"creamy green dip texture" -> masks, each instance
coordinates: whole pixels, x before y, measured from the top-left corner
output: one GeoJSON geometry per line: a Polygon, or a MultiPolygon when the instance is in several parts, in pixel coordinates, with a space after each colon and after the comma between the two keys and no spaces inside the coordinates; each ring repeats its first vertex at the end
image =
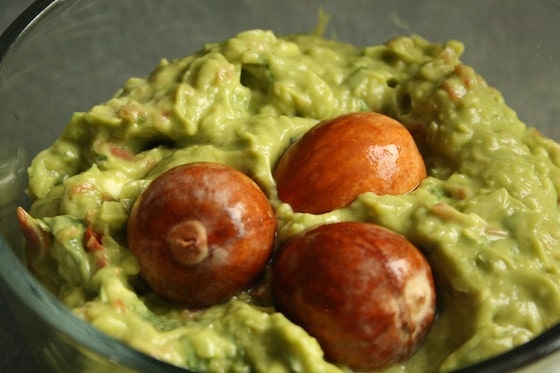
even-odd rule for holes
{"type": "Polygon", "coordinates": [[[215,161],[238,168],[254,179],[269,197],[278,218],[278,243],[316,225],[341,221],[365,221],[377,223],[404,235],[424,252],[433,269],[438,291],[438,317],[423,347],[406,363],[389,368],[390,372],[422,372],[448,370],[465,366],[524,343],[560,320],[560,225],[558,199],[560,184],[560,146],[522,123],[497,92],[459,59],[464,47],[457,40],[435,45],[418,36],[393,38],[384,45],[361,48],[311,35],[279,36],[267,31],[255,30],[242,33],[224,42],[206,45],[199,53],[174,61],[165,60],[146,78],[131,78],[114,97],[86,112],[75,113],[59,139],[35,157],[29,169],[29,193],[34,199],[28,224],[45,235],[42,245],[29,249],[29,264],[34,273],[79,317],[127,344],[157,358],[195,370],[215,372],[331,372],[349,370],[326,362],[317,341],[273,309],[266,276],[263,282],[225,304],[202,310],[189,310],[160,301],[141,280],[137,261],[127,249],[125,228],[131,205],[153,178],[176,165],[197,161],[215,161]],[[320,215],[297,213],[277,198],[272,171],[280,155],[292,141],[322,120],[357,111],[377,111],[401,121],[413,135],[424,157],[429,175],[416,190],[407,195],[383,196],[365,193],[347,207],[320,215]]]}

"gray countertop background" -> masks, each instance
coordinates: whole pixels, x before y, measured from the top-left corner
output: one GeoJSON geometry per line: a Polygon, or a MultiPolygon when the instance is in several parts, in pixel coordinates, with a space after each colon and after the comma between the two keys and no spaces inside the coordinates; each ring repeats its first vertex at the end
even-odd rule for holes
{"type": "MultiPolygon", "coordinates": [[[[38,372],[40,371],[35,364],[21,333],[18,325],[3,295],[0,292],[0,351],[2,351],[0,361],[0,372],[4,372],[8,373],[15,372],[38,372]]],[[[18,15],[33,2],[30,0],[0,0],[0,32],[3,32],[18,15]]]]}

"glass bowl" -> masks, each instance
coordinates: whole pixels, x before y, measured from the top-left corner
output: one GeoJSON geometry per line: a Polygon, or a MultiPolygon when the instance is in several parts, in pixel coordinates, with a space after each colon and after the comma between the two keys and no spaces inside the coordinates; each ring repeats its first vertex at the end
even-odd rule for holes
{"type": "MultiPolygon", "coordinates": [[[[26,9],[0,37],[0,276],[4,299],[17,319],[38,366],[55,371],[166,371],[184,371],[135,351],[100,332],[76,318],[35,280],[22,263],[23,242],[15,216],[15,207],[30,204],[24,192],[27,183],[25,169],[34,155],[58,137],[73,112],[85,110],[113,95],[128,77],[145,75],[164,57],[170,59],[181,57],[196,51],[206,42],[221,41],[243,30],[255,28],[271,29],[280,34],[312,31],[317,24],[319,8],[331,15],[327,35],[359,45],[371,45],[384,42],[395,35],[417,33],[436,43],[456,38],[466,44],[466,53],[461,60],[472,66],[492,85],[498,88],[523,121],[551,137],[560,140],[560,127],[555,125],[560,115],[560,46],[557,36],[560,7],[554,1],[502,1],[466,2],[401,0],[392,2],[368,0],[325,1],[187,0],[38,0],[26,9]]],[[[556,326],[528,343],[506,353],[462,370],[476,372],[517,371],[549,371],[560,366],[560,326],[556,326]]]]}

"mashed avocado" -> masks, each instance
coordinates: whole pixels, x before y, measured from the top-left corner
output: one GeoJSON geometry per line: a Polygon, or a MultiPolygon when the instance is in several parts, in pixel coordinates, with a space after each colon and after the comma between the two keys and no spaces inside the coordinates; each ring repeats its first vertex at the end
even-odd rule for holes
{"type": "Polygon", "coordinates": [[[448,370],[468,365],[520,345],[560,321],[560,240],[558,198],[560,183],[560,146],[521,122],[499,93],[459,59],[464,47],[457,40],[435,45],[418,36],[393,38],[384,45],[361,48],[312,35],[278,36],[265,30],[246,31],[224,42],[206,45],[199,53],[174,61],[164,61],[146,78],[131,78],[114,97],[86,112],[76,113],[58,140],[34,159],[29,170],[29,194],[35,199],[26,224],[43,238],[29,248],[29,264],[34,273],[76,314],[99,329],[148,354],[177,365],[203,371],[322,372],[348,370],[325,362],[317,341],[272,308],[266,276],[263,283],[222,305],[203,310],[190,310],[167,304],[152,294],[140,280],[138,264],[126,247],[125,229],[130,206],[153,178],[176,165],[197,161],[215,161],[235,167],[252,177],[267,194],[277,214],[279,243],[315,225],[341,221],[369,221],[401,233],[422,250],[432,266],[437,285],[439,316],[422,348],[408,362],[388,369],[395,372],[420,372],[448,370]],[[321,120],[356,111],[378,111],[399,120],[412,132],[425,160],[429,176],[410,194],[396,196],[360,195],[350,206],[319,215],[296,213],[277,198],[272,170],[278,158],[291,142],[321,120]]]}

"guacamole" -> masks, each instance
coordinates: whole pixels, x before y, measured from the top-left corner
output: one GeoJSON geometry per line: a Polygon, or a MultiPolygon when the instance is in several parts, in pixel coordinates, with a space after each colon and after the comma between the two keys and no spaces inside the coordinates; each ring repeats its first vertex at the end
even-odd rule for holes
{"type": "Polygon", "coordinates": [[[127,248],[125,228],[132,204],[155,177],[180,164],[198,161],[218,162],[239,169],[257,182],[269,199],[276,213],[278,243],[321,224],[344,221],[374,222],[405,236],[425,254],[434,274],[438,295],[438,317],[421,349],[408,362],[387,369],[392,372],[445,371],[469,365],[525,343],[560,320],[560,213],[557,200],[560,187],[560,146],[521,122],[496,89],[489,86],[474,70],[459,60],[464,47],[458,40],[436,45],[419,36],[397,37],[382,45],[359,47],[313,35],[278,36],[269,31],[251,30],[219,43],[207,44],[199,53],[177,60],[163,60],[146,78],[130,78],[114,97],[88,111],[75,113],[58,140],[36,156],[30,167],[28,192],[34,200],[28,215],[22,214],[23,227],[34,234],[28,253],[30,267],[37,277],[81,318],[102,331],[147,354],[176,365],[197,371],[272,372],[333,372],[350,370],[327,362],[317,341],[273,308],[266,273],[261,283],[223,304],[204,309],[187,309],[164,302],[151,292],[141,279],[138,262],[127,248]],[[414,136],[429,174],[414,191],[403,195],[360,194],[351,205],[322,214],[296,213],[278,198],[272,171],[282,152],[296,139],[320,121],[351,112],[368,111],[381,112],[403,123],[414,136]]]}

